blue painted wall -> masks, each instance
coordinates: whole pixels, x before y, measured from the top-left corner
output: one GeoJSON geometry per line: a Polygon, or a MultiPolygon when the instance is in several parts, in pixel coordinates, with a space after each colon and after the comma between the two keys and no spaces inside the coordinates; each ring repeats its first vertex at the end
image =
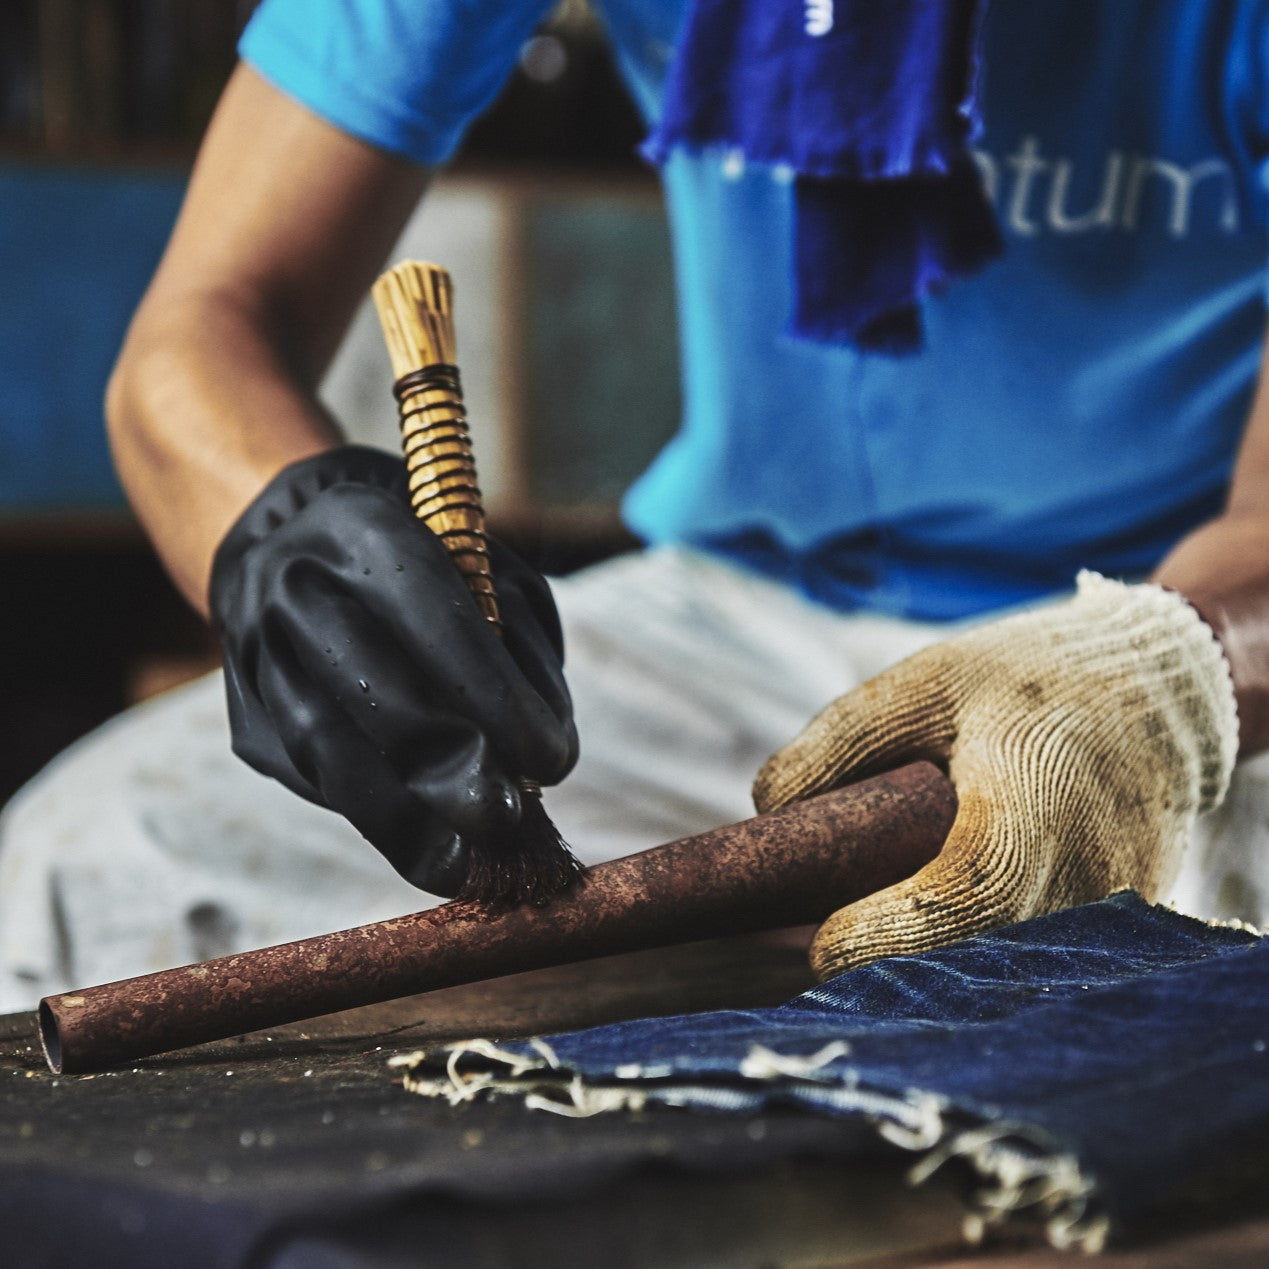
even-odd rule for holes
{"type": "Polygon", "coordinates": [[[59,167],[0,162],[0,515],[120,509],[125,503],[110,464],[102,419],[102,400],[105,384],[131,315],[157,263],[176,215],[186,179],[183,173],[59,167]]]}

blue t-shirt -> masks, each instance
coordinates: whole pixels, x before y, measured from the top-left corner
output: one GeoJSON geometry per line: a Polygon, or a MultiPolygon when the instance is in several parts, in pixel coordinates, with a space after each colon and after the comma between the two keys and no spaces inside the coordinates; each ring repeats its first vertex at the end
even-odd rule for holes
{"type": "MultiPolygon", "coordinates": [[[[663,173],[676,253],[685,401],[682,429],[627,495],[627,522],[650,542],[689,542],[727,553],[832,605],[948,619],[1028,600],[1068,585],[1081,565],[1129,578],[1145,574],[1183,533],[1220,510],[1257,373],[1265,324],[1269,160],[1269,13],[1259,0],[992,0],[984,29],[983,129],[976,155],[1007,240],[1004,258],[924,304],[925,347],[904,358],[794,341],[784,334],[791,294],[792,189],[787,171],[737,163],[727,154],[673,157],[663,173]]],[[[549,6],[542,0],[265,0],[243,37],[242,55],[265,76],[327,119],[370,142],[429,164],[442,162],[504,81],[524,40],[549,6]]],[[[652,118],[687,0],[603,0],[602,9],[623,71],[643,111],[652,118]]]]}

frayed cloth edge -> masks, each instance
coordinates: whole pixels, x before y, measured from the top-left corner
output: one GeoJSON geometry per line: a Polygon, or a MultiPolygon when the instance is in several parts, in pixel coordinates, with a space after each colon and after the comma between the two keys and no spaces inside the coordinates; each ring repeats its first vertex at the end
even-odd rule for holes
{"type": "MultiPolygon", "coordinates": [[[[966,1126],[952,1123],[946,1098],[915,1088],[898,1097],[816,1077],[822,1068],[845,1051],[835,1043],[812,1055],[782,1055],[755,1044],[738,1067],[739,1092],[781,1080],[783,1090],[798,1090],[808,1104],[863,1117],[885,1141],[919,1156],[907,1173],[909,1184],[920,1185],[951,1160],[967,1162],[983,1184],[971,1197],[964,1223],[966,1241],[978,1242],[987,1230],[1023,1214],[1041,1217],[1049,1244],[1060,1250],[1102,1251],[1111,1227],[1108,1216],[1100,1209],[1096,1186],[1071,1153],[1060,1150],[1032,1125],[1012,1120],[966,1126]]],[[[680,1106],[709,1103],[709,1090],[703,1084],[665,1079],[671,1072],[630,1065],[615,1080],[587,1080],[561,1064],[553,1049],[539,1037],[528,1041],[533,1055],[504,1049],[487,1040],[472,1040],[394,1056],[388,1066],[401,1071],[404,1089],[424,1097],[442,1098],[454,1107],[485,1097],[517,1097],[525,1107],[576,1119],[614,1112],[639,1112],[650,1104],[680,1106]],[[485,1069],[463,1069],[463,1060],[474,1057],[491,1064],[485,1069]]]]}

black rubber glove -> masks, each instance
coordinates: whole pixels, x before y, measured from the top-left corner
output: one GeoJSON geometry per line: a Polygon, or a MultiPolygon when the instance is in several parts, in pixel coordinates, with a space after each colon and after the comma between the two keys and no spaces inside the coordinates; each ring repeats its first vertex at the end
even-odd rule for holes
{"type": "Polygon", "coordinates": [[[570,701],[562,672],[562,636],[546,580],[507,549],[491,541],[491,562],[503,617],[505,642],[484,619],[440,541],[411,513],[402,461],[382,451],[349,445],[301,461],[283,470],[248,507],[217,550],[209,588],[213,622],[222,645],[234,753],[303,797],[343,814],[409,882],[439,895],[455,894],[467,874],[469,844],[510,842],[521,813],[516,776],[555,784],[571,770],[578,752],[570,701]]]}

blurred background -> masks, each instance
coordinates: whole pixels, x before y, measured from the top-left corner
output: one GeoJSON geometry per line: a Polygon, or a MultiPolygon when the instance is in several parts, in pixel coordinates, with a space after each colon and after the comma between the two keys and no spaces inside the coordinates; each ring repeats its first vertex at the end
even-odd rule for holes
{"type": "MultiPolygon", "coordinates": [[[[65,745],[125,706],[217,664],[212,636],[171,587],[125,506],[106,448],[100,402],[114,356],[174,220],[197,142],[235,59],[235,41],[255,5],[247,0],[3,0],[0,23],[0,803],[65,745]]],[[[512,80],[429,194],[394,252],[444,263],[455,277],[460,358],[492,529],[547,571],[564,572],[628,547],[616,514],[620,493],[674,429],[678,412],[678,379],[668,238],[655,179],[636,156],[642,128],[608,57],[601,27],[581,0],[566,0],[525,45],[512,80]]],[[[323,389],[352,438],[396,448],[395,413],[378,327],[368,309],[359,315],[323,389]]]]}

